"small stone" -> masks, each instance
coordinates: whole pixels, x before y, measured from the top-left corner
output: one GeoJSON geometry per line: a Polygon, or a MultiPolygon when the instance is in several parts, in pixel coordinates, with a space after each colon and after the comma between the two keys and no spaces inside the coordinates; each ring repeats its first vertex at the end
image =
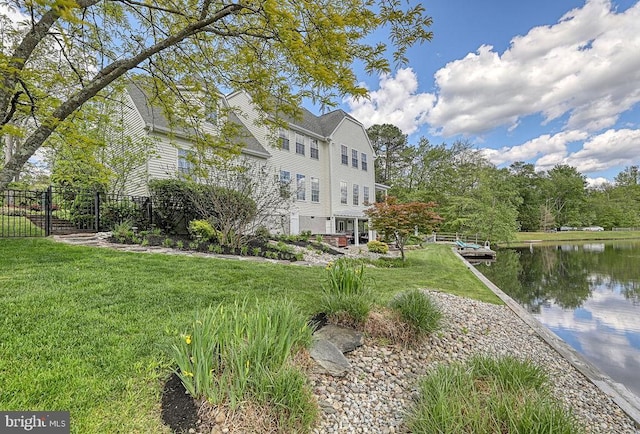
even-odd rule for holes
{"type": "Polygon", "coordinates": [[[217,414],[215,418],[215,423],[217,424],[221,424],[225,422],[226,418],[224,414],[224,413],[221,412],[217,414]]]}

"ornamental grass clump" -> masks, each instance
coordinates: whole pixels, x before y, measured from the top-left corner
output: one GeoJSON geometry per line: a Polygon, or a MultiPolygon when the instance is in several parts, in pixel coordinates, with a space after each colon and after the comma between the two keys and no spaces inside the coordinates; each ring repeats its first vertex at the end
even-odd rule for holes
{"type": "Polygon", "coordinates": [[[327,280],[323,288],[323,293],[320,304],[321,310],[326,314],[340,317],[348,322],[360,324],[366,320],[373,304],[371,292],[366,284],[364,273],[364,263],[347,258],[341,258],[326,266],[327,280]]]}
{"type": "Polygon", "coordinates": [[[439,329],[441,325],[442,313],[431,297],[421,290],[415,289],[398,295],[390,302],[390,307],[399,314],[401,320],[409,325],[418,336],[427,335],[439,329]]]}
{"type": "Polygon", "coordinates": [[[511,357],[494,359],[477,355],[465,364],[456,364],[438,367],[434,372],[421,380],[419,384],[420,397],[409,411],[406,418],[407,425],[411,433],[540,433],[580,433],[584,431],[573,415],[562,407],[551,395],[547,377],[540,368],[527,361],[521,361],[511,357]]]}
{"type": "Polygon", "coordinates": [[[290,302],[257,306],[249,311],[246,301],[229,306],[217,305],[197,314],[190,333],[182,335],[180,342],[172,347],[178,367],[177,373],[189,393],[196,399],[205,399],[214,405],[228,405],[233,411],[246,402],[265,406],[270,414],[276,415],[278,425],[283,432],[307,431],[315,419],[316,407],[309,387],[302,372],[293,366],[292,359],[298,352],[308,347],[311,341],[311,331],[304,316],[295,311],[290,302]]]}

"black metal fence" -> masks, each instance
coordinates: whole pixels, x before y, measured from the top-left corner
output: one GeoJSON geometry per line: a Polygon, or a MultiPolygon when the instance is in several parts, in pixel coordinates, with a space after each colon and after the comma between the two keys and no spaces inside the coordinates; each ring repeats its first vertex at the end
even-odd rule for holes
{"type": "Polygon", "coordinates": [[[91,191],[62,187],[51,186],[45,190],[5,190],[0,197],[0,237],[33,237],[82,232],[94,232],[110,230],[116,225],[125,221],[129,221],[140,229],[148,229],[152,224],[152,203],[149,197],[114,195],[91,191]]]}

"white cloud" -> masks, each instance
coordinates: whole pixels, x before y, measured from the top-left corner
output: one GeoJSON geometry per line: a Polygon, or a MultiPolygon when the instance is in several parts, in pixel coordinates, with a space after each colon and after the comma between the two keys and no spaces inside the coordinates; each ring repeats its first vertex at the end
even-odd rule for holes
{"type": "Polygon", "coordinates": [[[346,101],[352,115],[367,127],[376,124],[390,123],[398,127],[406,134],[411,134],[427,122],[426,118],[428,111],[434,104],[435,95],[427,93],[416,93],[418,86],[417,76],[411,68],[397,70],[396,76],[386,75],[380,76],[379,90],[370,92],[370,98],[357,100],[351,98],[346,101]]]}
{"type": "MultiPolygon", "coordinates": [[[[602,171],[617,167],[640,164],[640,130],[626,129],[615,130],[611,129],[600,134],[590,135],[584,131],[572,130],[563,132],[553,135],[545,134],[514,147],[504,147],[500,149],[483,149],[484,155],[495,165],[508,164],[518,161],[534,161],[537,170],[548,170],[559,163],[573,166],[579,171],[584,173],[602,171]],[[576,142],[583,142],[581,149],[573,153],[568,153],[568,144],[576,142]]],[[[591,181],[593,185],[601,185],[604,178],[596,178],[591,181]]]]}
{"type": "Polygon", "coordinates": [[[582,172],[592,172],[605,170],[619,166],[626,166],[640,163],[640,130],[624,129],[616,130],[610,129],[601,134],[592,137],[584,143],[582,149],[569,155],[566,160],[566,164],[570,164],[582,172]]]}
{"type": "Polygon", "coordinates": [[[609,180],[603,177],[591,178],[587,177],[586,180],[587,184],[589,188],[594,188],[601,187],[605,185],[610,184],[609,180]]]}
{"type": "Polygon", "coordinates": [[[531,29],[526,35],[513,38],[509,49],[501,55],[490,46],[482,45],[476,53],[470,53],[464,58],[449,63],[435,74],[438,96],[435,106],[427,115],[431,126],[444,136],[480,134],[498,126],[514,127],[522,117],[540,112],[547,122],[568,114],[566,127],[573,130],[596,131],[614,125],[619,115],[640,101],[640,2],[622,13],[615,13],[609,0],[590,0],[582,7],[570,11],[553,26],[542,26],[531,29]]]}
{"type": "Polygon", "coordinates": [[[16,23],[25,21],[28,17],[20,12],[12,6],[5,4],[0,4],[0,15],[5,16],[12,22],[16,23]]]}
{"type": "Polygon", "coordinates": [[[589,137],[586,132],[572,130],[553,135],[547,134],[538,137],[528,141],[524,144],[512,147],[504,147],[498,150],[490,149],[485,149],[484,152],[488,159],[496,165],[518,161],[524,161],[531,160],[538,157],[549,162],[556,161],[562,161],[567,155],[567,144],[578,141],[584,140],[589,137]]]}

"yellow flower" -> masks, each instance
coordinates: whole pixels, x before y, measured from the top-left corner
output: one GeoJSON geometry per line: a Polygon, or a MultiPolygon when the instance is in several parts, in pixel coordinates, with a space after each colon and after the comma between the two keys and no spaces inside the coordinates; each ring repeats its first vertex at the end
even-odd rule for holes
{"type": "Polygon", "coordinates": [[[190,335],[186,335],[185,337],[185,341],[187,345],[191,344],[192,340],[190,335]]]}
{"type": "Polygon", "coordinates": [[[184,371],[183,374],[187,377],[193,377],[194,375],[193,373],[188,371],[184,371]]]}

